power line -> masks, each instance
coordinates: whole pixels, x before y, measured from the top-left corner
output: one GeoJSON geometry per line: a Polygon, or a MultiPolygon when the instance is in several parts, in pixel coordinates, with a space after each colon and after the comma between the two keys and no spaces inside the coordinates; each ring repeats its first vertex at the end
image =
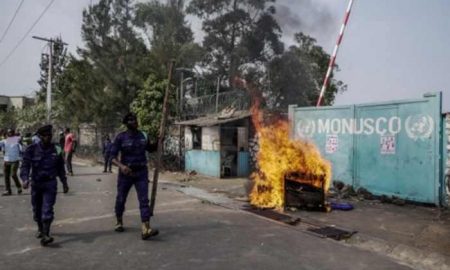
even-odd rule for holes
{"type": "Polygon", "coordinates": [[[21,1],[18,6],[13,16],[4,32],[1,38],[0,39],[0,43],[1,43],[6,35],[15,19],[17,14],[21,7],[24,1],[25,0],[21,0],[21,1]]]}
{"type": "Polygon", "coordinates": [[[8,54],[0,63],[0,67],[2,67],[12,55],[15,51],[21,44],[26,38],[40,20],[50,7],[53,3],[56,0],[51,0],[37,19],[32,25],[22,38],[19,41],[15,46],[8,54]]]}

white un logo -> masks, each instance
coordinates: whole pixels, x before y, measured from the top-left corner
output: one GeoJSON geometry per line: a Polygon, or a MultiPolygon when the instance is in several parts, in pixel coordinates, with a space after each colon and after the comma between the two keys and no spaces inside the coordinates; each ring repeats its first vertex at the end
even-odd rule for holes
{"type": "Polygon", "coordinates": [[[296,134],[298,138],[310,138],[315,132],[315,123],[313,120],[307,119],[301,119],[297,121],[296,130],[296,134]]]}
{"type": "Polygon", "coordinates": [[[413,140],[417,141],[418,139],[423,140],[430,138],[433,132],[434,128],[434,123],[433,119],[430,115],[420,114],[416,114],[418,115],[413,115],[408,117],[405,122],[405,130],[409,138],[413,139],[413,140]]]}

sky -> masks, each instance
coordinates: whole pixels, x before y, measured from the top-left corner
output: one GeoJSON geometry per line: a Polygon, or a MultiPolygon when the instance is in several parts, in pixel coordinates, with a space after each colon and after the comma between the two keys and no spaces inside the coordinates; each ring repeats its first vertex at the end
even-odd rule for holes
{"type": "MultiPolygon", "coordinates": [[[[348,90],[337,96],[335,105],[381,102],[393,100],[421,98],[425,93],[443,91],[443,111],[450,111],[450,74],[447,68],[450,64],[450,0],[355,0],[347,29],[336,60],[340,70],[334,76],[348,85],[348,90]]],[[[40,54],[46,51],[44,42],[32,39],[33,35],[48,37],[61,36],[68,45],[69,51],[74,52],[78,46],[82,46],[81,35],[82,9],[96,0],[56,0],[20,46],[4,65],[0,66],[0,95],[29,95],[38,88],[40,54]]],[[[316,38],[318,43],[330,54],[333,50],[347,5],[348,0],[277,0],[277,19],[283,30],[282,40],[289,45],[293,43],[293,34],[301,31],[316,38]]],[[[6,36],[0,44],[0,63],[8,54],[30,27],[51,0],[25,0],[6,36]]],[[[16,0],[0,0],[0,39],[11,19],[20,1],[16,0]]],[[[188,17],[197,40],[202,41],[201,25],[195,18],[188,17]]]]}

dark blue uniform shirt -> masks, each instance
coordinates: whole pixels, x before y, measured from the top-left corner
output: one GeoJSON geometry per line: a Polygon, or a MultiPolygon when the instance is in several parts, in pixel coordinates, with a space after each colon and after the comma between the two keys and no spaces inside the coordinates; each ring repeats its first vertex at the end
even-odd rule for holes
{"type": "Polygon", "coordinates": [[[141,131],[133,132],[125,131],[118,134],[115,139],[112,147],[111,152],[112,157],[116,158],[120,151],[121,155],[120,162],[125,165],[129,167],[147,167],[147,162],[146,151],[151,151],[151,146],[148,139],[146,134],[141,131]]]}
{"type": "Polygon", "coordinates": [[[108,157],[111,153],[112,147],[113,145],[111,141],[105,141],[103,145],[103,153],[104,155],[108,155],[108,157]]]}
{"type": "Polygon", "coordinates": [[[66,175],[65,174],[64,161],[61,150],[58,150],[58,147],[53,144],[46,148],[43,147],[41,143],[38,143],[28,146],[23,156],[23,160],[22,165],[20,171],[20,176],[23,181],[30,181],[30,170],[31,172],[31,182],[36,183],[51,181],[56,180],[56,177],[59,177],[62,183],[67,183],[66,175]]]}

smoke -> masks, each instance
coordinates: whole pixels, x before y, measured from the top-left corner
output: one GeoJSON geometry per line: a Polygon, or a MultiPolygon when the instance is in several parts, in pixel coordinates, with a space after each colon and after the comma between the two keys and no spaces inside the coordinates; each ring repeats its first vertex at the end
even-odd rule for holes
{"type": "Polygon", "coordinates": [[[291,39],[295,33],[303,32],[316,38],[319,40],[323,40],[328,41],[333,35],[337,26],[338,17],[335,10],[332,10],[332,6],[327,1],[313,0],[279,0],[275,3],[276,11],[275,17],[281,28],[282,28],[283,34],[286,38],[291,39]]]}

